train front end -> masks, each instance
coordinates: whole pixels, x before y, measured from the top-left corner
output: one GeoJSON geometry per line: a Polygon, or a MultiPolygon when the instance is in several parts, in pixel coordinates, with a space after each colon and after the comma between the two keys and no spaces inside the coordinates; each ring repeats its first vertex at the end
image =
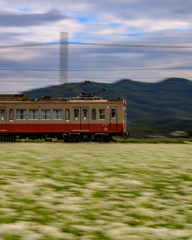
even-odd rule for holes
{"type": "Polygon", "coordinates": [[[129,137],[130,133],[127,132],[127,116],[126,105],[127,107],[126,101],[127,100],[123,99],[123,135],[124,139],[127,139],[129,137]]]}

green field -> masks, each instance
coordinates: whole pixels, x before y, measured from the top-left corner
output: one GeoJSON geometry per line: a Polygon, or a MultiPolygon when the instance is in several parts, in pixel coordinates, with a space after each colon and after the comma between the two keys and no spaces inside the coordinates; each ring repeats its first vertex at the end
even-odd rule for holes
{"type": "Polygon", "coordinates": [[[96,239],[111,240],[153,240],[160,239],[165,240],[188,239],[192,240],[192,144],[152,144],[148,143],[138,144],[131,143],[127,144],[113,143],[109,144],[87,143],[72,144],[44,142],[40,143],[0,143],[0,164],[0,239],[15,240],[59,239],[82,240],[96,239]]]}

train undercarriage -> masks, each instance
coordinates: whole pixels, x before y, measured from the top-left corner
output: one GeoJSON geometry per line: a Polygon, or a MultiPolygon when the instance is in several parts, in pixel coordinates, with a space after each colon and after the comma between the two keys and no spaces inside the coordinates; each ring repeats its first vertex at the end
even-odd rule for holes
{"type": "MultiPolygon", "coordinates": [[[[18,142],[22,139],[39,140],[37,139],[48,141],[52,141],[52,139],[62,140],[65,142],[71,143],[78,142],[105,142],[105,143],[113,141],[114,142],[116,142],[117,141],[113,139],[114,134],[104,133],[57,133],[21,133],[17,134],[13,133],[2,133],[0,136],[0,142],[18,142]]],[[[124,139],[128,138],[129,134],[126,133],[122,136],[122,134],[119,134],[119,136],[124,137],[124,139]]]]}

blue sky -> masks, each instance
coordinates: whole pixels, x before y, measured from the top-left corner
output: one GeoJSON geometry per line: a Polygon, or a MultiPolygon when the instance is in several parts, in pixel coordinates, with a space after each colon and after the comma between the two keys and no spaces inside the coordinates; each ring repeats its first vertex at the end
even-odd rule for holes
{"type": "MultiPolygon", "coordinates": [[[[99,0],[95,1],[85,0],[55,0],[54,2],[50,0],[36,0],[30,1],[16,0],[0,1],[0,45],[11,44],[20,44],[54,42],[60,42],[60,32],[68,32],[70,42],[74,41],[107,44],[133,44],[137,45],[154,44],[191,44],[192,34],[192,1],[170,0],[163,0],[159,1],[149,0],[99,0]]],[[[184,77],[192,80],[190,69],[186,70],[179,70],[133,71],[122,71],[114,72],[109,69],[165,68],[168,67],[177,68],[185,66],[192,66],[192,55],[190,49],[168,49],[124,48],[97,46],[78,46],[68,45],[68,69],[95,69],[98,71],[93,72],[89,71],[79,72],[68,71],[68,82],[81,81],[86,79],[93,81],[111,82],[126,78],[138,81],[155,82],[170,77],[184,77]],[[109,71],[99,71],[107,68],[109,71]]],[[[46,47],[30,48],[0,49],[0,63],[3,68],[15,68],[46,69],[59,69],[59,46],[53,44],[46,47]]],[[[0,75],[2,91],[19,91],[52,84],[59,84],[59,72],[37,72],[1,71],[0,75]],[[5,84],[2,80],[5,76],[7,80],[5,84]]]]}

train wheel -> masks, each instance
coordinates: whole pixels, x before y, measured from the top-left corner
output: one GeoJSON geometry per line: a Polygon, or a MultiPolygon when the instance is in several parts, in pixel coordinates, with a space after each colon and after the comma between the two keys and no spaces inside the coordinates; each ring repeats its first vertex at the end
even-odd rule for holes
{"type": "Polygon", "coordinates": [[[99,137],[97,139],[98,144],[99,143],[103,142],[103,138],[99,137]]]}
{"type": "Polygon", "coordinates": [[[75,142],[81,142],[82,141],[81,137],[77,136],[76,138],[75,136],[75,142]]]}
{"type": "Polygon", "coordinates": [[[69,141],[70,143],[74,143],[75,142],[75,138],[73,137],[69,137],[69,141]]]}
{"type": "Polygon", "coordinates": [[[10,142],[15,142],[15,136],[13,135],[11,136],[10,137],[10,142]]]}
{"type": "Polygon", "coordinates": [[[9,142],[9,136],[5,136],[5,142],[9,142]]]}
{"type": "Polygon", "coordinates": [[[109,137],[107,135],[105,138],[104,136],[103,142],[108,143],[110,142],[109,137]]]}

